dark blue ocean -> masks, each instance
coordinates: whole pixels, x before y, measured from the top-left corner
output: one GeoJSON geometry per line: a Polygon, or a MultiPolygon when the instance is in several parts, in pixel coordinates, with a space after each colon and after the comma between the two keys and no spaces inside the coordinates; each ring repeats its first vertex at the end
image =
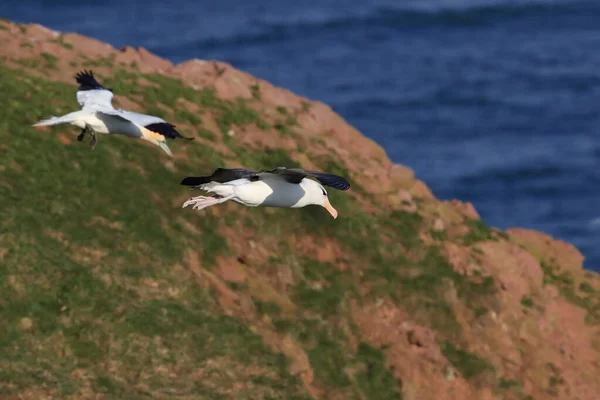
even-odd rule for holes
{"type": "Polygon", "coordinates": [[[556,0],[383,0],[361,1],[312,0],[294,1],[272,0],[235,1],[153,0],[110,0],[87,2],[71,0],[1,0],[0,16],[20,22],[37,22],[60,31],[75,31],[119,46],[142,46],[177,63],[192,58],[224,60],[239,68],[302,95],[328,103],[348,121],[383,146],[394,161],[413,168],[439,198],[472,201],[486,223],[503,228],[515,226],[538,229],[575,244],[586,255],[585,268],[600,270],[600,1],[556,0]]]}

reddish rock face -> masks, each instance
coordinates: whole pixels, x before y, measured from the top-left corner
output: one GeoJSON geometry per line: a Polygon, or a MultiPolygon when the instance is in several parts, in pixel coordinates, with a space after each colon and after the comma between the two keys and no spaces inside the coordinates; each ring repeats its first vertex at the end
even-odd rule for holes
{"type": "Polygon", "coordinates": [[[541,232],[531,230],[516,228],[506,230],[515,241],[531,251],[533,255],[539,258],[543,257],[550,261],[554,262],[567,270],[579,271],[584,260],[583,255],[572,245],[561,240],[555,240],[550,236],[541,232]]]}
{"type": "Polygon", "coordinates": [[[247,278],[246,274],[240,264],[235,264],[229,261],[222,258],[219,258],[218,262],[219,266],[219,273],[222,279],[228,282],[243,283],[247,278]]]}
{"type": "Polygon", "coordinates": [[[461,202],[457,200],[451,200],[450,203],[459,210],[460,213],[465,217],[470,219],[479,220],[481,219],[480,216],[474,207],[473,204],[468,202],[466,203],[461,202]]]}

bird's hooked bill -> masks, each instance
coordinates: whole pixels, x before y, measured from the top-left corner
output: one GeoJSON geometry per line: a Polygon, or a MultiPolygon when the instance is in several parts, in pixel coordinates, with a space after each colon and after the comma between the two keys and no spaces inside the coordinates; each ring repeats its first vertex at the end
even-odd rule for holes
{"type": "Polygon", "coordinates": [[[325,201],[323,205],[326,209],[332,216],[335,220],[337,218],[338,214],[337,210],[335,210],[327,198],[325,201]]]}

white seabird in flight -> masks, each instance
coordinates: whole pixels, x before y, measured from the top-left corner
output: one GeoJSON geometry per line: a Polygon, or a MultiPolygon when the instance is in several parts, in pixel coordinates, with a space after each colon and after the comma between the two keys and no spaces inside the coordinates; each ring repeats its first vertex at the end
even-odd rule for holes
{"type": "Polygon", "coordinates": [[[195,139],[182,136],[175,128],[175,126],[158,117],[114,108],[112,102],[113,93],[112,89],[105,88],[96,80],[91,71],[83,71],[75,75],[76,81],[79,85],[77,99],[82,109],[59,117],[52,117],[34,124],[33,126],[47,126],[61,124],[71,124],[83,129],[77,139],[82,142],[87,132],[91,135],[90,147],[94,149],[97,142],[97,133],[108,134],[119,134],[148,141],[158,146],[170,156],[173,156],[166,142],[167,139],[183,138],[189,140],[195,139]]]}
{"type": "Polygon", "coordinates": [[[201,209],[230,200],[249,207],[263,206],[268,207],[299,208],[309,205],[318,205],[323,207],[336,219],[339,213],[334,209],[329,200],[324,185],[340,190],[347,190],[351,187],[346,179],[332,174],[295,168],[279,167],[270,171],[257,171],[240,168],[233,169],[217,168],[212,175],[203,177],[185,177],[180,184],[215,194],[214,197],[199,196],[190,198],[184,203],[182,209],[192,204],[194,209],[201,209]],[[307,179],[312,177],[317,180],[307,179]]]}

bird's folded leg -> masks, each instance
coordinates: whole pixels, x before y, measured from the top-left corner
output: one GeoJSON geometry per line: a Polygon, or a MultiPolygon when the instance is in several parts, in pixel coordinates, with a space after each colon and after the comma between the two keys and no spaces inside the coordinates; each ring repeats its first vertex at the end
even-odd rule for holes
{"type": "Polygon", "coordinates": [[[201,210],[205,208],[210,206],[228,201],[231,197],[227,197],[219,198],[215,197],[197,196],[198,197],[193,197],[189,199],[183,204],[182,209],[190,205],[193,205],[192,209],[201,210]]]}
{"type": "Polygon", "coordinates": [[[81,142],[84,138],[87,132],[87,127],[83,129],[82,129],[81,133],[77,136],[77,140],[81,142]]]}
{"type": "Polygon", "coordinates": [[[92,150],[96,147],[97,141],[97,135],[96,133],[91,127],[87,126],[86,128],[89,132],[91,136],[91,141],[90,139],[89,146],[90,146],[92,150]]]}

